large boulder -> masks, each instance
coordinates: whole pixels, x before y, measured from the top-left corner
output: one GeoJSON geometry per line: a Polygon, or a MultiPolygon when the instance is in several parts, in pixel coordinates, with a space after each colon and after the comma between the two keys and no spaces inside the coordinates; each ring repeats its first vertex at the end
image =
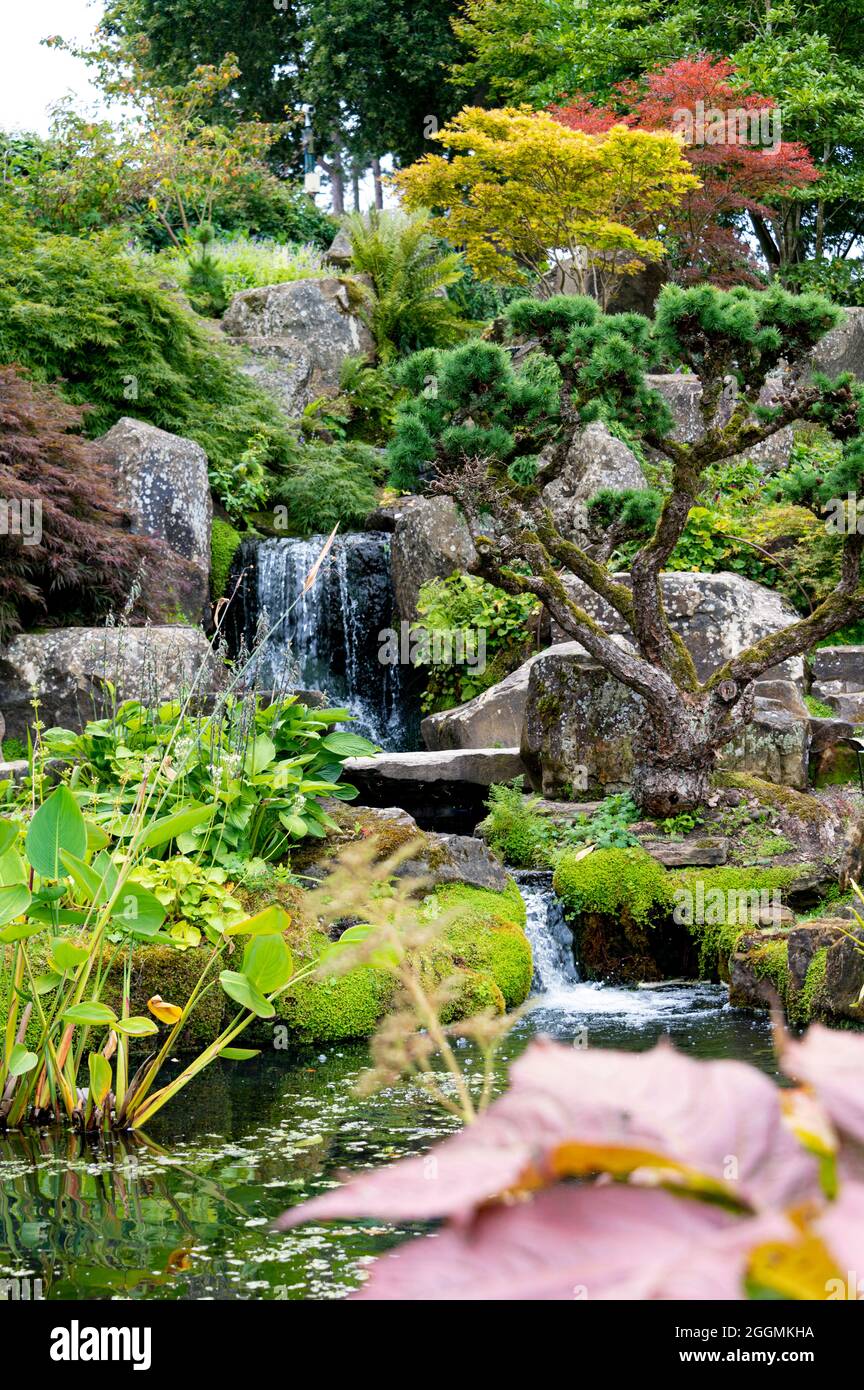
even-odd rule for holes
{"type": "Polygon", "coordinates": [[[375,341],[359,314],[359,288],[342,279],[330,277],[285,282],[241,292],[235,295],[222,320],[222,329],[234,342],[248,349],[244,371],[272,396],[290,419],[299,417],[305,407],[315,399],[338,392],[341,369],[346,357],[360,355],[374,357],[375,341]]]}
{"type": "Polygon", "coordinates": [[[843,310],[845,316],[843,322],[824,336],[816,345],[809,355],[802,375],[808,375],[813,371],[821,372],[833,378],[843,372],[852,372],[859,380],[864,381],[864,307],[848,307],[843,310]]]}
{"type": "Polygon", "coordinates": [[[813,655],[812,666],[813,683],[811,689],[812,695],[832,708],[842,720],[858,723],[864,720],[864,647],[850,645],[818,648],[813,655]]]}
{"type": "MultiPolygon", "coordinates": [[[[702,389],[697,376],[689,373],[671,373],[667,374],[650,374],[646,376],[646,384],[661,394],[669,407],[675,422],[672,438],[685,443],[695,443],[704,436],[704,425],[701,410],[702,389]]],[[[726,383],[715,419],[718,424],[727,424],[732,412],[735,393],[734,383],[726,383]]]]}
{"type": "Polygon", "coordinates": [[[45,725],[81,729],[88,720],[101,716],[111,704],[104,685],[112,683],[118,700],[137,699],[152,705],[181,696],[203,672],[195,687],[203,695],[227,687],[228,670],[213,651],[200,628],[168,625],[143,628],[115,627],[75,627],[17,636],[0,655],[0,706],[5,712],[8,736],[24,739],[34,717],[31,705],[34,693],[40,701],[39,716],[45,725]]]}
{"type": "MultiPolygon", "coordinates": [[[[578,643],[564,643],[539,654],[530,669],[521,754],[534,789],[546,798],[567,800],[580,792],[588,801],[628,789],[634,764],[633,739],[647,717],[642,698],[608,674],[578,643]]],[[[723,749],[717,763],[722,770],[752,775],[769,782],[806,790],[809,743],[809,718],[805,707],[792,708],[775,698],[761,698],[757,684],[754,718],[740,737],[723,749]]]]}
{"type": "MultiPolygon", "coordinates": [[[[692,656],[700,679],[704,680],[718,666],[754,642],[795,622],[798,617],[790,605],[774,591],[730,571],[712,574],[683,571],[666,573],[661,577],[665,611],[671,625],[683,638],[692,656]]],[[[566,581],[569,591],[608,633],[633,637],[616,610],[571,575],[566,581]]],[[[765,677],[803,681],[803,659],[794,658],[765,673],[765,677]]],[[[570,637],[553,623],[552,641],[570,641],[570,637]]],[[[628,574],[615,575],[622,583],[630,583],[628,574]]]]}
{"type": "Polygon", "coordinates": [[[476,561],[476,552],[467,523],[452,498],[444,496],[413,499],[413,504],[401,510],[396,518],[391,547],[392,578],[398,611],[404,621],[416,620],[418,595],[423,584],[434,578],[446,578],[458,571],[470,570],[476,561]]]}
{"type": "Polygon", "coordinates": [[[160,556],[157,573],[147,579],[148,587],[158,586],[188,618],[199,621],[209,610],[212,508],[206,452],[195,441],[172,434],[135,418],[123,417],[98,442],[102,455],[114,471],[119,504],[129,517],[132,532],[162,541],[169,549],[160,556]]]}
{"type": "Polygon", "coordinates": [[[544,488],[543,498],[553,513],[558,529],[565,537],[577,539],[586,528],[585,501],[602,488],[624,489],[644,489],[647,484],[642,468],[630,448],[611,433],[602,421],[594,421],[577,431],[569,448],[564,466],[558,477],[544,488]]]}
{"type": "Polygon", "coordinates": [[[531,657],[514,672],[473,699],[454,708],[428,716],[421,723],[421,735],[426,746],[431,751],[478,748],[511,747],[520,743],[526,708],[530,670],[538,655],[531,657]]]}

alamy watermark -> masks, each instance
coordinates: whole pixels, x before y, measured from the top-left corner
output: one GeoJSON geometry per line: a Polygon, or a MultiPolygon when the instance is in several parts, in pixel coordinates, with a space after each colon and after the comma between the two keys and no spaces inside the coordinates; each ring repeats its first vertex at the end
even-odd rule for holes
{"type": "Polygon", "coordinates": [[[378,632],[378,660],[383,665],[462,665],[482,674],[486,668],[486,628],[430,629],[402,620],[399,629],[385,628],[378,632]]]}
{"type": "Polygon", "coordinates": [[[0,1278],[0,1302],[42,1301],[44,1297],[43,1282],[41,1278],[27,1276],[19,1278],[0,1278]]]}
{"type": "Polygon", "coordinates": [[[748,145],[776,152],[781,142],[781,110],[777,107],[745,107],[722,109],[709,107],[700,99],[691,107],[679,107],[672,113],[673,128],[690,146],[748,145]]]}
{"type": "Polygon", "coordinates": [[[831,498],[821,509],[826,518],[825,528],[828,533],[842,535],[864,534],[864,498],[860,498],[850,490],[844,498],[831,498]]]}
{"type": "Polygon", "coordinates": [[[694,889],[680,888],[674,891],[673,921],[681,925],[708,925],[721,926],[725,924],[749,925],[773,921],[780,922],[783,905],[779,889],[735,889],[705,888],[705,882],[701,879],[696,882],[694,889]]]}
{"type": "Polygon", "coordinates": [[[0,499],[0,536],[20,536],[25,546],[40,545],[42,538],[42,499],[0,499]]]}

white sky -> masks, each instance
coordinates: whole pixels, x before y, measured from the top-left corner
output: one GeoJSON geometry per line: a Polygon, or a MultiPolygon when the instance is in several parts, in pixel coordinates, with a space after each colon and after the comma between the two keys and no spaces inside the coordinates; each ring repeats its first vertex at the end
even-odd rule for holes
{"type": "Polygon", "coordinates": [[[90,36],[104,9],[103,0],[0,0],[0,128],[47,133],[49,125],[49,108],[68,93],[74,94],[77,104],[91,111],[98,103],[98,95],[90,83],[86,65],[68,54],[41,46],[40,40],[59,33],[66,39],[85,40],[90,36]]]}

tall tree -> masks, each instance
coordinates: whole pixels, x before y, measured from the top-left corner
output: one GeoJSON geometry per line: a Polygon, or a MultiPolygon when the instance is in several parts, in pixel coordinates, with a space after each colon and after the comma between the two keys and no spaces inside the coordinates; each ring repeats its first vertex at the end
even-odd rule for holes
{"type": "Polygon", "coordinates": [[[795,225],[795,197],[820,177],[804,145],[781,140],[771,101],[746,85],[733,86],[737,73],[730,61],[701,56],[695,59],[680,59],[648,74],[645,83],[621,83],[613,92],[610,106],[598,106],[584,99],[551,110],[568,128],[586,131],[604,131],[623,121],[628,127],[679,132],[686,142],[686,157],[700,183],[686,194],[683,203],[664,218],[664,233],[675,278],[684,281],[710,277],[715,284],[755,279],[751,248],[740,234],[745,216],[750,216],[774,268],[782,265],[786,257],[789,224],[795,225]]]}
{"type": "MultiPolygon", "coordinates": [[[[458,11],[458,0],[283,0],[270,4],[257,0],[111,0],[101,29],[108,40],[141,43],[141,58],[160,82],[181,83],[197,64],[219,64],[228,52],[236,55],[241,76],[218,103],[219,118],[279,120],[310,105],[315,152],[333,181],[334,202],[342,204],[353,175],[390,153],[398,164],[410,162],[426,150],[428,136],[459,108],[459,92],[446,75],[460,55],[460,43],[450,23],[458,11]]],[[[278,151],[298,168],[302,160],[302,131],[298,120],[292,140],[278,151]]]]}

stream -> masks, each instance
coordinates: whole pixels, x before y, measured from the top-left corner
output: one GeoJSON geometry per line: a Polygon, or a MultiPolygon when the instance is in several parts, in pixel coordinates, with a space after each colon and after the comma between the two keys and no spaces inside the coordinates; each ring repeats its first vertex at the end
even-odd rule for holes
{"type": "MultiPolygon", "coordinates": [[[[332,1185],[339,1173],[422,1152],[456,1126],[452,1117],[439,1110],[415,1085],[398,1086],[361,1100],[352,1092],[358,1075],[369,1061],[366,1043],[346,1043],[273,1053],[244,1064],[218,1063],[189,1086],[182,1102],[160,1113],[145,1141],[121,1140],[106,1148],[52,1129],[0,1137],[0,1297],[179,1299],[329,1299],[342,1297],[358,1284],[363,1266],[413,1228],[334,1223],[275,1235],[271,1222],[287,1207],[332,1185]]],[[[664,1035],[693,1056],[741,1058],[775,1074],[768,1018],[729,1009],[723,985],[674,983],[648,988],[615,988],[580,980],[570,934],[546,874],[517,874],[525,901],[536,969],[532,997],[501,1049],[497,1085],[503,1089],[508,1065],[538,1033],[574,1044],[642,1050],[664,1035]]],[[[460,1044],[460,1061],[480,1086],[480,1063],[467,1044],[460,1044]]]]}

